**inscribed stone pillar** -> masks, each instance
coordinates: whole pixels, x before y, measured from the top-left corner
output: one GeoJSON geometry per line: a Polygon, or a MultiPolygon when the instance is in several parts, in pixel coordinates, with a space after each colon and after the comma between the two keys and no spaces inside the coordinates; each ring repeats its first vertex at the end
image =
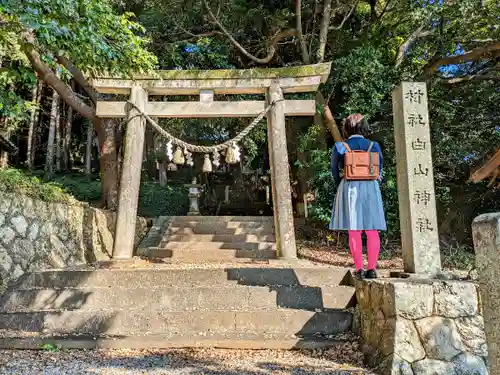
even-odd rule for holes
{"type": "Polygon", "coordinates": [[[393,91],[394,130],[396,150],[398,191],[401,233],[404,267],[405,272],[434,276],[440,272],[441,265],[434,185],[428,110],[426,83],[404,82],[393,91]]]}
{"type": "Polygon", "coordinates": [[[500,252],[500,213],[492,213],[478,216],[472,224],[474,245],[476,256],[476,267],[478,272],[479,286],[485,324],[485,328],[488,350],[488,361],[490,369],[490,375],[500,375],[500,266],[498,261],[500,252]]]}
{"type": "Polygon", "coordinates": [[[269,155],[272,187],[274,219],[278,256],[284,259],[296,259],[297,256],[294,227],[294,221],[291,197],[291,192],[289,174],[289,166],[286,135],[285,118],[285,103],[283,99],[283,93],[279,85],[273,84],[269,89],[266,97],[267,103],[276,102],[267,114],[269,155]]]}
{"type": "MultiPolygon", "coordinates": [[[[125,141],[121,179],[120,184],[118,208],[117,213],[116,230],[113,254],[113,259],[130,259],[133,254],[134,241],[141,174],[142,166],[145,135],[145,119],[141,116],[137,116],[138,112],[135,108],[131,108],[128,115],[130,120],[127,126],[125,141]]],[[[148,97],[146,91],[141,87],[137,86],[133,86],[131,90],[130,101],[134,103],[144,112],[148,97]]]]}

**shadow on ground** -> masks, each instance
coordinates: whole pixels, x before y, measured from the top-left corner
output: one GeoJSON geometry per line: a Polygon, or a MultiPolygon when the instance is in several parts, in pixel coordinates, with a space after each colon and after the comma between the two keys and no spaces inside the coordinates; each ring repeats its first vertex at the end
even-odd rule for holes
{"type": "Polygon", "coordinates": [[[31,374],[40,369],[47,374],[63,373],[68,375],[79,374],[140,375],[138,374],[205,375],[269,375],[273,374],[306,375],[371,375],[369,371],[358,367],[317,358],[306,357],[303,352],[286,353],[277,351],[267,352],[249,352],[241,351],[231,352],[220,350],[185,350],[134,352],[129,353],[104,351],[85,352],[73,350],[65,352],[54,353],[40,352],[24,352],[34,359],[19,361],[11,355],[17,352],[1,352],[0,366],[10,374],[14,373],[20,375],[31,374]]]}

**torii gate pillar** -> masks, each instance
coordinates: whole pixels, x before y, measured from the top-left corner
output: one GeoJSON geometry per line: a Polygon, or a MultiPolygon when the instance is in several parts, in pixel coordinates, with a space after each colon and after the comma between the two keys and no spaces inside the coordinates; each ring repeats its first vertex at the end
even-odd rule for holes
{"type": "Polygon", "coordinates": [[[278,82],[274,82],[269,88],[266,94],[266,99],[268,103],[276,102],[267,115],[268,131],[268,141],[270,165],[271,174],[275,233],[278,252],[278,257],[289,260],[297,259],[295,236],[293,210],[291,200],[291,192],[289,174],[289,165],[286,134],[285,119],[285,103],[282,90],[278,82]]]}
{"type": "MultiPolygon", "coordinates": [[[[134,235],[136,230],[137,212],[143,156],[143,152],[145,136],[145,120],[143,116],[138,116],[139,114],[136,108],[131,108],[128,116],[130,120],[127,125],[122,170],[120,184],[115,237],[113,249],[113,258],[119,260],[129,259],[133,257],[134,241],[134,235]]],[[[133,86],[131,89],[130,101],[135,104],[140,110],[144,111],[146,107],[148,96],[147,92],[140,86],[133,86]]]]}

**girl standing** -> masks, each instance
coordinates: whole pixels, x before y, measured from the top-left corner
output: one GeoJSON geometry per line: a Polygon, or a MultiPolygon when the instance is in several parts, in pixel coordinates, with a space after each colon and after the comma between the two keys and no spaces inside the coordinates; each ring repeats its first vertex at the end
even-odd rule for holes
{"type": "Polygon", "coordinates": [[[356,273],[359,278],[377,278],[376,269],[380,248],[380,239],[378,231],[386,229],[386,224],[381,194],[378,180],[348,180],[340,178],[340,170],[344,168],[344,156],[346,152],[358,150],[376,152],[379,156],[380,178],[382,171],[383,158],[381,149],[378,143],[365,138],[369,132],[369,126],[367,120],[360,114],[354,114],[347,117],[344,122],[344,132],[348,138],[346,142],[337,142],[332,150],[331,163],[332,175],[338,187],[329,228],[333,230],[347,230],[349,237],[349,245],[356,269],[356,273]],[[368,258],[368,270],[364,272],[362,252],[362,234],[364,230],[367,238],[368,258]]]}

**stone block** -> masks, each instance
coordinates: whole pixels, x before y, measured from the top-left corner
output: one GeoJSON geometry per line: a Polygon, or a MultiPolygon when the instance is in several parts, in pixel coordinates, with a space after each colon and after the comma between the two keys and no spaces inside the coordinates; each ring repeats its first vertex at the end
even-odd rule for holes
{"type": "Polygon", "coordinates": [[[484,361],[482,358],[475,356],[469,353],[462,353],[455,357],[452,362],[456,375],[488,375],[488,370],[484,361]]]}
{"type": "Polygon", "coordinates": [[[25,238],[26,235],[26,231],[28,227],[28,223],[26,219],[23,216],[19,215],[20,216],[16,216],[11,219],[11,223],[18,234],[25,238]]]}
{"type": "Polygon", "coordinates": [[[40,228],[38,223],[34,222],[29,229],[28,234],[28,239],[31,241],[33,241],[37,239],[39,232],[40,228]]]}
{"type": "Polygon", "coordinates": [[[14,241],[10,250],[11,253],[15,262],[21,264],[24,269],[27,269],[31,263],[34,257],[35,253],[34,245],[31,241],[24,239],[19,239],[19,238],[14,241]]]}
{"type": "Polygon", "coordinates": [[[451,361],[454,357],[463,351],[463,346],[460,335],[453,320],[440,317],[431,317],[419,320],[415,322],[418,332],[426,352],[428,358],[447,361],[451,361]]]}
{"type": "Polygon", "coordinates": [[[412,369],[411,364],[406,361],[397,355],[393,354],[385,358],[381,363],[376,369],[377,373],[391,375],[415,375],[412,369]]]}
{"type": "Polygon", "coordinates": [[[412,364],[412,368],[415,375],[456,375],[453,365],[449,362],[442,361],[433,359],[429,359],[425,359],[412,364]]]}
{"type": "Polygon", "coordinates": [[[29,198],[24,199],[23,208],[23,214],[26,218],[31,219],[32,219],[36,218],[38,214],[33,200],[29,198]]]}
{"type": "Polygon", "coordinates": [[[477,316],[469,317],[459,318],[455,320],[456,325],[461,337],[463,343],[468,352],[470,352],[475,355],[483,357],[487,357],[487,350],[486,337],[484,329],[484,321],[482,316],[476,315],[477,316]]]}
{"type": "Polygon", "coordinates": [[[0,238],[4,244],[8,247],[9,247],[11,243],[14,239],[16,236],[16,234],[14,230],[8,226],[7,226],[0,228],[0,238]]]}
{"type": "Polygon", "coordinates": [[[428,284],[415,282],[398,282],[396,281],[387,285],[388,293],[385,294],[386,314],[390,314],[390,316],[398,315],[410,319],[417,319],[431,316],[433,312],[433,303],[434,303],[432,286],[428,284]]]}
{"type": "Polygon", "coordinates": [[[398,355],[403,359],[411,363],[425,358],[426,353],[423,347],[413,321],[402,318],[399,318],[395,321],[394,344],[393,352],[398,355]]]}
{"type": "Polygon", "coordinates": [[[478,301],[476,285],[474,283],[462,281],[447,281],[443,282],[434,283],[435,307],[435,315],[451,318],[473,316],[478,313],[478,301]]]}
{"type": "Polygon", "coordinates": [[[13,265],[13,262],[6,249],[0,246],[0,274],[2,277],[2,279],[6,277],[10,271],[13,265]]]}

